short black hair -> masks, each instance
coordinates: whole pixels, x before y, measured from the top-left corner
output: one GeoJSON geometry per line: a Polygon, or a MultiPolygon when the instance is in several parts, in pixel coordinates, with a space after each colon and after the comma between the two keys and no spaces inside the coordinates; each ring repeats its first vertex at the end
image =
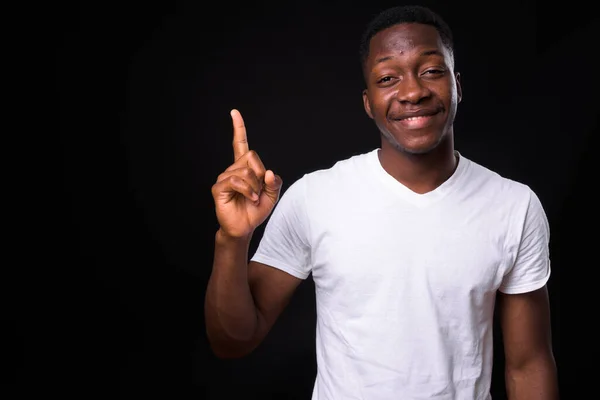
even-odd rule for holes
{"type": "Polygon", "coordinates": [[[447,23],[442,18],[442,17],[427,7],[414,5],[408,6],[398,6],[387,9],[381,12],[372,19],[368,24],[361,38],[359,51],[361,66],[364,67],[369,54],[370,41],[377,33],[397,24],[410,23],[416,23],[430,25],[436,28],[443,43],[452,55],[454,54],[454,48],[453,35],[451,30],[447,23]]]}

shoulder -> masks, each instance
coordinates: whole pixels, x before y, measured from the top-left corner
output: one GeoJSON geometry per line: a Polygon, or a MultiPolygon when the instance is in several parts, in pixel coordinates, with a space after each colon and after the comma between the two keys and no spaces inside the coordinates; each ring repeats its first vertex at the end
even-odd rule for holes
{"type": "Polygon", "coordinates": [[[506,205],[508,207],[527,207],[532,200],[537,200],[536,194],[528,184],[507,177],[479,163],[460,155],[468,163],[467,180],[467,186],[485,196],[494,199],[495,203],[506,205]]]}
{"type": "Polygon", "coordinates": [[[527,184],[504,176],[478,163],[468,160],[469,163],[465,186],[469,188],[463,195],[470,198],[476,198],[479,206],[484,207],[491,214],[496,216],[498,221],[505,221],[511,235],[519,240],[527,229],[541,229],[544,233],[549,230],[548,222],[543,204],[535,191],[527,184]]]}
{"type": "Polygon", "coordinates": [[[364,153],[356,154],[343,159],[332,162],[330,166],[318,169],[305,173],[295,180],[284,186],[278,206],[280,207],[293,206],[304,206],[308,198],[317,203],[322,202],[327,203],[331,201],[335,201],[340,196],[342,196],[350,190],[355,190],[360,175],[365,176],[368,172],[370,162],[375,150],[364,153]]]}
{"type": "Polygon", "coordinates": [[[352,155],[342,159],[332,162],[330,166],[313,170],[304,174],[299,178],[291,183],[283,192],[311,194],[311,196],[319,194],[331,194],[343,191],[343,187],[355,187],[359,179],[369,174],[374,153],[376,149],[366,152],[352,155]]]}

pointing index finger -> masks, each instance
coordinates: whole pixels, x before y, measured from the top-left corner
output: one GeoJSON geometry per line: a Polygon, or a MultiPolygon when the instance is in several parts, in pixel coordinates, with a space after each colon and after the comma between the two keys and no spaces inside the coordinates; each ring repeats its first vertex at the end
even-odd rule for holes
{"type": "Polygon", "coordinates": [[[245,154],[249,151],[249,149],[244,121],[239,110],[233,109],[230,113],[232,118],[234,134],[233,133],[233,137],[234,160],[236,161],[245,154]]]}

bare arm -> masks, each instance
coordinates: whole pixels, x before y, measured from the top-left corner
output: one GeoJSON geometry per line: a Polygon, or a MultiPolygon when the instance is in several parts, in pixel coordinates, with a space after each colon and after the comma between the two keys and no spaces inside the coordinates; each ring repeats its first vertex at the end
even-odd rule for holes
{"type": "Polygon", "coordinates": [[[216,356],[231,358],[244,356],[253,350],[262,341],[289,300],[301,280],[284,272],[256,262],[248,262],[248,249],[252,235],[256,228],[265,221],[278,201],[282,180],[271,171],[266,169],[256,152],[249,150],[245,125],[240,113],[232,109],[234,163],[221,174],[212,188],[217,217],[220,227],[216,234],[213,266],[207,289],[205,301],[205,316],[207,335],[216,356]]]}
{"type": "Polygon", "coordinates": [[[520,294],[506,294],[500,293],[500,317],[505,351],[506,365],[505,371],[506,387],[509,400],[559,400],[557,377],[557,371],[552,349],[549,305],[547,287],[546,286],[533,292],[520,294]]]}
{"type": "Polygon", "coordinates": [[[214,263],[206,294],[205,313],[207,334],[214,353],[219,357],[228,358],[242,357],[256,348],[263,340],[290,299],[301,280],[275,268],[256,262],[247,263],[248,247],[250,238],[242,239],[228,238],[219,231],[216,236],[214,263]]]}

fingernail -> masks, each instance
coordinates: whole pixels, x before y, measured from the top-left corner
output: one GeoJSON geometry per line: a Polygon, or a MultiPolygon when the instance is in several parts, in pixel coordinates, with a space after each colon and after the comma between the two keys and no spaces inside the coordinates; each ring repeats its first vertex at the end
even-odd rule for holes
{"type": "Polygon", "coordinates": [[[258,194],[254,192],[252,194],[252,200],[256,202],[259,198],[258,194]]]}

